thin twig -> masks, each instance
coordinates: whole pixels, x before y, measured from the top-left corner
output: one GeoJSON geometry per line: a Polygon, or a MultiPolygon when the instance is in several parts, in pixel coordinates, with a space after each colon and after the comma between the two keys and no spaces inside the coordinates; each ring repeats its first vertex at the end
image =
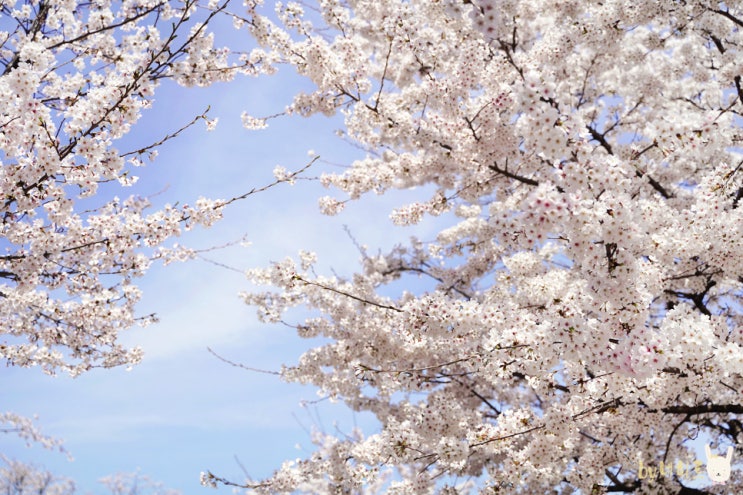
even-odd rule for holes
{"type": "Polygon", "coordinates": [[[222,361],[232,366],[244,369],[249,371],[267,374],[281,376],[281,373],[279,372],[249,367],[245,365],[231,361],[218,354],[209,347],[207,347],[208,352],[209,352],[217,358],[222,361]]]}

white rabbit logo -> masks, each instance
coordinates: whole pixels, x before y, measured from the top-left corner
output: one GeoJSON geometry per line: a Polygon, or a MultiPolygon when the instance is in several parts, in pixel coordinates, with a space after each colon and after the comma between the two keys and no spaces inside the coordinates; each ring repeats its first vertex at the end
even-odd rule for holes
{"type": "Polygon", "coordinates": [[[731,461],[733,453],[733,447],[729,446],[725,457],[712,454],[709,445],[705,444],[705,450],[707,462],[707,472],[709,477],[715,484],[719,483],[723,483],[729,479],[731,474],[731,461]]]}

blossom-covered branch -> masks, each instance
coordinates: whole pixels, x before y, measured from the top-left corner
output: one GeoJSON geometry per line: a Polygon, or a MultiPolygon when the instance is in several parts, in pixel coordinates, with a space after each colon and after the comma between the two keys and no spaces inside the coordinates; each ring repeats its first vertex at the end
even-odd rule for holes
{"type": "MultiPolygon", "coordinates": [[[[515,491],[682,493],[688,479],[646,476],[642,467],[674,459],[690,464],[696,456],[693,439],[705,434],[715,443],[739,444],[743,364],[743,236],[740,71],[743,10],[727,2],[628,1],[390,0],[330,1],[277,4],[276,17],[250,1],[245,25],[270,59],[290,64],[315,86],[297,95],[286,114],[342,114],[345,135],[370,153],[341,172],[324,174],[322,181],[336,196],[320,199],[324,212],[340,215],[344,204],[365,194],[427,185],[431,193],[390,212],[395,225],[414,225],[427,215],[444,216],[451,224],[428,243],[415,240],[384,255],[364,257],[361,272],[345,279],[314,274],[312,254],[249,273],[254,281],[273,287],[243,295],[266,322],[280,322],[291,307],[307,307],[313,316],[295,326],[300,336],[329,339],[283,370],[283,379],[319,386],[322,393],[379,419],[378,432],[322,440],[315,456],[280,467],[272,477],[251,485],[259,493],[359,493],[383,479],[386,493],[492,493],[511,483],[515,491]],[[428,283],[412,282],[401,295],[389,297],[388,284],[411,280],[410,274],[430,274],[428,283]]],[[[741,483],[743,475],[734,471],[729,484],[741,483]]]]}

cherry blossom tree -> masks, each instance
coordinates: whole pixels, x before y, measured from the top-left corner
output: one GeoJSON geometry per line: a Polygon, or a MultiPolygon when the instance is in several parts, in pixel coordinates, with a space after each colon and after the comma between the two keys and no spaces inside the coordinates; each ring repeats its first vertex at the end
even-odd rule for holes
{"type": "MultiPolygon", "coordinates": [[[[0,467],[0,493],[7,495],[73,495],[79,492],[75,484],[71,479],[54,475],[49,471],[34,465],[6,459],[1,455],[0,457],[4,462],[4,466],[0,467]]],[[[100,483],[107,489],[104,493],[112,495],[180,495],[179,491],[164,488],[161,483],[155,482],[147,476],[136,473],[120,473],[100,479],[100,483]]]]}
{"type": "MultiPolygon", "coordinates": [[[[137,144],[134,149],[120,150],[117,143],[138,121],[143,110],[151,106],[156,88],[166,77],[188,87],[233,79],[236,73],[260,73],[259,62],[214,46],[214,36],[206,28],[226,8],[227,2],[125,0],[121,2],[106,1],[9,0],[0,2],[0,169],[0,217],[2,221],[0,267],[0,356],[9,366],[39,366],[50,375],[60,370],[76,375],[94,367],[108,367],[137,363],[141,351],[122,347],[117,340],[118,332],[135,324],[148,324],[155,316],[135,314],[134,307],[141,295],[133,280],[145,273],[153,258],[175,258],[189,255],[184,250],[156,249],[168,239],[198,224],[207,226],[219,218],[223,202],[200,198],[193,205],[169,206],[154,211],[148,198],[129,195],[122,189],[135,183],[134,168],[155,157],[159,146],[188,128],[166,130],[152,142],[137,144]]],[[[208,128],[216,123],[204,114],[192,121],[206,120],[208,128]]]]}
{"type": "MultiPolygon", "coordinates": [[[[260,493],[362,493],[377,490],[400,494],[447,493],[720,493],[698,467],[694,439],[737,446],[741,440],[743,405],[743,300],[743,160],[741,148],[743,10],[737,2],[662,0],[584,2],[577,0],[323,0],[314,4],[276,3],[276,17],[254,0],[245,15],[235,15],[277,63],[288,63],[314,84],[314,90],[296,95],[285,114],[343,114],[346,124],[341,134],[368,152],[342,172],[323,174],[322,183],[337,192],[319,201],[324,213],[335,214],[361,195],[425,185],[434,193],[390,212],[393,224],[410,225],[436,215],[453,221],[432,240],[413,240],[381,256],[362,251],[363,269],[349,278],[317,274],[311,252],[250,272],[252,280],[271,287],[243,295],[265,322],[293,324],[300,336],[327,339],[280,372],[284,380],[318,386],[323,396],[377,416],[380,431],[317,436],[318,451],[307,459],[287,462],[266,480],[228,481],[208,471],[202,474],[203,485],[233,484],[260,493]],[[311,317],[293,322],[286,310],[305,307],[311,317]],[[410,289],[395,294],[402,281],[410,289]]],[[[743,484],[743,474],[734,468],[728,487],[743,484]]],[[[267,120],[251,116],[249,123],[262,126],[267,120]]]]}
{"type": "Polygon", "coordinates": [[[0,467],[0,490],[6,495],[71,495],[75,493],[75,484],[71,480],[56,476],[52,473],[29,464],[3,458],[4,466],[0,467]]]}
{"type": "MultiPolygon", "coordinates": [[[[50,375],[62,370],[74,376],[93,368],[135,364],[142,358],[140,349],[123,347],[118,340],[119,332],[137,324],[145,325],[155,320],[155,315],[138,315],[134,308],[141,296],[134,280],[144,274],[154,259],[171,260],[188,258],[194,253],[178,245],[164,246],[165,242],[196,225],[209,226],[220,217],[223,206],[264,189],[259,188],[229,200],[196,199],[195,203],[151,208],[150,200],[125,191],[138,180],[133,169],[156,158],[158,147],[198,121],[205,121],[209,130],[216,122],[204,114],[153,137],[151,142],[131,143],[121,150],[120,140],[137,124],[143,111],[152,105],[156,89],[165,78],[187,87],[231,80],[237,74],[256,74],[262,71],[260,59],[217,48],[209,26],[226,8],[227,2],[125,0],[121,1],[1,0],[0,7],[0,233],[0,359],[10,366],[38,367],[50,375]]],[[[60,442],[44,435],[28,420],[10,412],[0,415],[0,430],[52,449],[62,448],[60,442]]]]}

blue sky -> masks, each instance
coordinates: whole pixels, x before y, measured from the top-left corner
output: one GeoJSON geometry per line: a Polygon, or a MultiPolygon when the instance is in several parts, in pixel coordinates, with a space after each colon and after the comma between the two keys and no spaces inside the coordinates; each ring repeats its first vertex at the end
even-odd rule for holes
{"type": "MultiPolygon", "coordinates": [[[[96,480],[111,473],[138,471],[188,494],[209,491],[198,484],[199,472],[207,469],[240,482],[242,475],[236,457],[254,478],[266,477],[285,460],[307,455],[310,444],[307,429],[313,427],[350,429],[356,423],[373,429],[371,418],[351,414],[340,405],[325,403],[302,408],[299,401],[317,399],[314,389],[283,383],[274,376],[252,373],[226,365],[207,352],[207,346],[229,359],[257,368],[277,370],[282,363],[293,363],[312,342],[300,341],[289,328],[259,324],[254,309],[245,305],[236,294],[250,287],[244,275],[200,260],[163,267],[157,263],[139,283],[145,293],[139,307],[141,313],[157,312],[161,323],[143,329],[135,328],[122,335],[123,341],[144,347],[145,361],[133,369],[94,370],[74,380],[62,375],[51,379],[36,369],[5,368],[0,378],[4,409],[28,416],[39,414],[38,424],[45,433],[64,439],[73,461],[60,454],[26,445],[11,435],[0,435],[0,454],[42,465],[58,475],[74,478],[83,492],[102,492],[96,480]]],[[[334,136],[341,120],[295,117],[272,120],[269,129],[250,132],[241,127],[240,114],[244,109],[257,116],[278,113],[306,83],[288,71],[266,79],[244,79],[206,89],[185,89],[164,83],[154,104],[126,139],[132,148],[155,141],[183,125],[211,104],[210,117],[220,117],[216,130],[208,133],[201,122],[161,148],[159,157],[145,168],[134,170],[141,180],[135,187],[117,194],[155,195],[154,202],[193,202],[197,197],[230,198],[271,182],[275,164],[294,171],[309,162],[308,150],[312,149],[323,159],[307,172],[311,177],[338,167],[325,162],[349,164],[360,152],[334,136]]],[[[264,265],[304,249],[318,252],[321,270],[350,274],[358,265],[359,253],[344,230],[346,224],[359,242],[382,251],[414,234],[432,240],[436,222],[425,222],[416,229],[394,227],[388,219],[390,210],[421,191],[390,194],[353,203],[338,217],[320,216],[316,198],[329,193],[316,182],[299,181],[295,186],[282,185],[232,205],[217,226],[188,233],[177,241],[197,249],[218,246],[247,237],[250,247],[237,245],[205,254],[210,258],[241,270],[264,265]]]]}

